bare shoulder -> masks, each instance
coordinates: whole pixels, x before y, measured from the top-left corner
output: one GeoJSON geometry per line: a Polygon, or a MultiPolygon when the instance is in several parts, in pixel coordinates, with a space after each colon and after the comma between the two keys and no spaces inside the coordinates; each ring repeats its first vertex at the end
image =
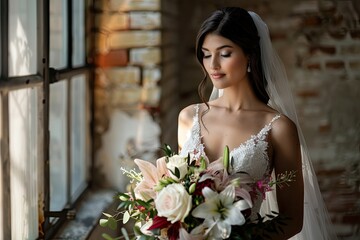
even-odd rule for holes
{"type": "Polygon", "coordinates": [[[273,123],[271,132],[272,138],[275,144],[298,143],[299,139],[298,138],[298,133],[296,124],[290,119],[286,116],[282,115],[273,123]]]}
{"type": "Polygon", "coordinates": [[[195,111],[195,104],[191,105],[190,105],[184,108],[180,111],[179,116],[178,118],[179,122],[186,123],[190,122],[192,119],[194,115],[195,111]]]}
{"type": "Polygon", "coordinates": [[[192,104],[194,105],[190,105],[181,110],[178,117],[178,143],[180,150],[187,138],[187,134],[192,127],[193,123],[193,120],[196,113],[196,105],[198,104],[192,104]]]}
{"type": "Polygon", "coordinates": [[[184,108],[180,111],[178,119],[180,124],[180,122],[187,125],[187,124],[192,123],[194,117],[196,113],[196,106],[198,105],[201,110],[205,104],[193,104],[184,108]]]}
{"type": "Polygon", "coordinates": [[[273,123],[273,127],[272,127],[274,132],[278,134],[280,134],[284,132],[293,131],[297,131],[297,127],[295,123],[289,118],[286,116],[282,114],[281,114],[279,118],[273,123]]]}

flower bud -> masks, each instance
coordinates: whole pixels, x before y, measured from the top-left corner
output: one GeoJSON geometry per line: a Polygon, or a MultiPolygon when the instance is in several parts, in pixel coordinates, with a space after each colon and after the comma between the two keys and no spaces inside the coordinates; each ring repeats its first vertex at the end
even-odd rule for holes
{"type": "Polygon", "coordinates": [[[189,192],[190,194],[194,193],[194,192],[196,188],[196,183],[192,183],[189,188],[189,192]]]}

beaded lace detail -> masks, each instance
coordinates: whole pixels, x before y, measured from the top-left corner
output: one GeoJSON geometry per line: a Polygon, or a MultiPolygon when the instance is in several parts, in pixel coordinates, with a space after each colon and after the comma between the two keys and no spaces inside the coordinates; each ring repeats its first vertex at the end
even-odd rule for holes
{"type": "Polygon", "coordinates": [[[189,153],[194,155],[196,159],[199,159],[201,156],[206,157],[205,151],[204,150],[205,148],[201,141],[201,136],[200,124],[198,114],[199,110],[199,106],[198,104],[194,106],[196,111],[193,119],[193,123],[192,128],[187,137],[187,139],[184,144],[182,150],[181,148],[180,155],[183,156],[187,156],[189,153]]]}
{"type": "MultiPolygon", "coordinates": [[[[249,139],[230,152],[230,174],[234,174],[238,172],[246,172],[255,181],[263,179],[271,173],[270,164],[267,150],[268,148],[268,142],[265,140],[272,127],[273,122],[282,116],[278,113],[272,120],[259,131],[256,135],[252,135],[249,139]]],[[[188,137],[181,150],[180,155],[187,156],[188,153],[192,153],[197,157],[202,156],[206,158],[205,147],[201,140],[201,132],[199,119],[198,115],[199,111],[199,106],[198,104],[194,106],[196,111],[193,120],[192,130],[189,133],[188,137]]],[[[251,219],[256,219],[256,213],[259,212],[262,201],[262,197],[258,197],[254,203],[251,219]]]]}

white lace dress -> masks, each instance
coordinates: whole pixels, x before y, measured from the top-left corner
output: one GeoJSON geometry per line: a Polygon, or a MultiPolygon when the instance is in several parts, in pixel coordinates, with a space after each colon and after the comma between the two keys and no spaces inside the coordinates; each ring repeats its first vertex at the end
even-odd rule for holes
{"type": "MultiPolygon", "coordinates": [[[[230,152],[230,175],[241,171],[249,174],[252,179],[257,180],[263,179],[271,174],[271,168],[267,151],[268,147],[268,142],[265,140],[272,127],[272,123],[282,116],[278,114],[255,135],[252,135],[251,138],[230,152]]],[[[202,156],[206,157],[205,151],[205,147],[201,140],[201,131],[199,117],[199,105],[195,105],[195,113],[191,130],[179,154],[185,156],[189,153],[195,153],[198,157],[202,156]]],[[[255,200],[252,212],[251,219],[255,219],[257,214],[260,210],[261,204],[263,200],[260,196],[255,200]]]]}

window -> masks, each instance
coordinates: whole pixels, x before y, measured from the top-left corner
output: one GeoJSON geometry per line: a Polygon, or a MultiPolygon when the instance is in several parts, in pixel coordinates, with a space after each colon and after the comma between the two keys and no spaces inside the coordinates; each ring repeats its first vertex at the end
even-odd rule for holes
{"type": "Polygon", "coordinates": [[[90,132],[90,68],[86,61],[86,8],[90,1],[82,0],[73,1],[65,0],[1,0],[0,5],[0,124],[0,195],[0,239],[32,239],[42,238],[49,239],[66,218],[68,211],[72,209],[87,187],[89,180],[91,143],[90,132]]]}

